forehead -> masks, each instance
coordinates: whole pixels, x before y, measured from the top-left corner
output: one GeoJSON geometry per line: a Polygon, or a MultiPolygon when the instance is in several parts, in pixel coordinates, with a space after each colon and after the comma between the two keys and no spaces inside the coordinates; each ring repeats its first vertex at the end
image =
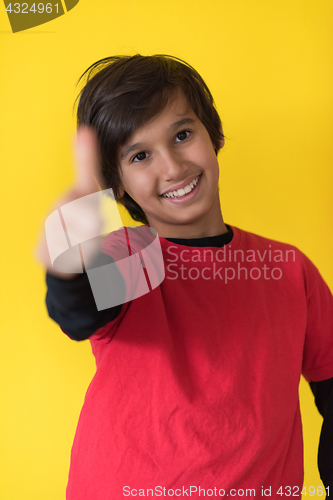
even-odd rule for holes
{"type": "Polygon", "coordinates": [[[166,106],[157,116],[153,117],[152,121],[160,117],[164,116],[168,114],[173,114],[181,116],[187,114],[194,113],[188,102],[187,98],[182,90],[178,88],[173,92],[171,93],[166,106]]]}
{"type": "Polygon", "coordinates": [[[164,109],[154,116],[150,120],[134,131],[128,142],[132,142],[133,137],[146,131],[156,130],[157,126],[165,127],[167,129],[171,128],[174,124],[179,124],[180,127],[183,122],[184,124],[188,121],[198,119],[188,102],[185,95],[182,90],[178,89],[172,93],[164,109]]]}

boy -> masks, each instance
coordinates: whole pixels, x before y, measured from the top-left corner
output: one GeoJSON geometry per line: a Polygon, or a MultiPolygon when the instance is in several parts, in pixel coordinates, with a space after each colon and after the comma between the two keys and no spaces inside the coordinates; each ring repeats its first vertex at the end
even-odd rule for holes
{"type": "MultiPolygon", "coordinates": [[[[108,309],[97,310],[86,273],[62,275],[54,270],[43,246],[39,254],[47,267],[47,306],[50,315],[73,340],[89,338],[98,368],[87,392],[73,446],[67,494],[67,500],[113,500],[128,496],[237,497],[248,496],[301,497],[303,477],[302,429],[299,409],[298,386],[301,373],[309,381],[324,421],[319,453],[320,470],[327,494],[332,483],[332,458],[333,297],[315,266],[296,247],[263,238],[224,223],[218,191],[219,168],[216,155],[224,144],[222,127],[209,90],[198,73],[186,63],[168,56],[111,57],[98,62],[86,71],[87,81],[78,103],[78,124],[95,130],[99,140],[89,128],[79,128],[77,149],[79,178],[76,186],[59,205],[98,191],[94,177],[106,188],[112,188],[117,200],[126,207],[133,219],[156,231],[160,240],[165,266],[165,277],[161,284],[134,300],[126,300],[125,295],[130,285],[127,275],[121,277],[123,301],[108,309]]],[[[120,262],[118,249],[130,239],[129,252],[140,252],[140,238],[128,227],[125,238],[105,236],[98,265],[120,262]]]]}

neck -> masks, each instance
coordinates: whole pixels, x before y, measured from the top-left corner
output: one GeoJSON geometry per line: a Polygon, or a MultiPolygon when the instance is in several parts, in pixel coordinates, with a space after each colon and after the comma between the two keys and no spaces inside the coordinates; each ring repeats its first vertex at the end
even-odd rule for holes
{"type": "Polygon", "coordinates": [[[211,207],[203,216],[192,222],[183,224],[179,223],[175,224],[162,222],[157,220],[149,220],[149,225],[156,230],[159,236],[167,239],[168,238],[194,239],[217,236],[229,232],[223,220],[218,192],[211,207]]]}

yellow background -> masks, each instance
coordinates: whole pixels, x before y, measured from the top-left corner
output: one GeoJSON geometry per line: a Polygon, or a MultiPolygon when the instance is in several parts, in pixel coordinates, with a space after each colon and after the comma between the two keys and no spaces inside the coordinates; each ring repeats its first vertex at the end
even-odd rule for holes
{"type": "MultiPolygon", "coordinates": [[[[171,54],[186,60],[200,72],[214,95],[227,138],[225,147],[220,154],[220,191],[225,222],[246,230],[296,245],[313,260],[333,290],[332,171],[333,149],[333,0],[220,0],[192,1],[80,0],[79,4],[67,14],[45,25],[13,35],[4,8],[0,4],[0,83],[1,237],[0,440],[0,500],[64,500],[71,446],[84,395],[95,368],[89,342],[77,343],[68,339],[48,317],[44,303],[45,289],[44,272],[32,256],[38,233],[51,204],[73,181],[71,137],[75,128],[72,106],[76,93],[75,84],[82,72],[96,60],[114,54],[171,54]]],[[[305,485],[321,485],[316,464],[317,447],[321,422],[308,385],[303,380],[300,387],[305,440],[305,485]]]]}

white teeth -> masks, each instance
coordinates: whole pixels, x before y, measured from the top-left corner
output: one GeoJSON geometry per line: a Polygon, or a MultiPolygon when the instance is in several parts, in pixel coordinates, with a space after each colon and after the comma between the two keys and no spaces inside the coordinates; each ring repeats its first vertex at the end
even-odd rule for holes
{"type": "Polygon", "coordinates": [[[195,185],[198,183],[200,175],[197,178],[192,181],[191,182],[191,183],[183,188],[176,191],[170,192],[163,195],[161,196],[165,197],[172,198],[178,197],[177,198],[181,197],[190,192],[191,192],[195,185]]]}

